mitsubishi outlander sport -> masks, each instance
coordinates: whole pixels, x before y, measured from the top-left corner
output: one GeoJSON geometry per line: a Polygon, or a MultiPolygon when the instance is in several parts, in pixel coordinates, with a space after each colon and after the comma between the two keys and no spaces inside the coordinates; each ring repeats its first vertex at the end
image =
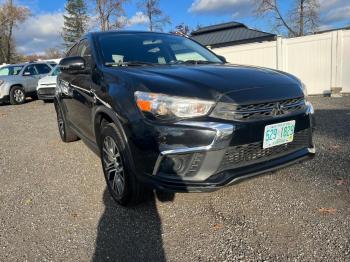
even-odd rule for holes
{"type": "Polygon", "coordinates": [[[286,73],[265,68],[229,64],[221,57],[188,38],[168,34],[148,32],[121,31],[90,33],[84,37],[69,50],[66,57],[60,63],[61,74],[57,78],[58,88],[54,100],[61,139],[65,142],[81,139],[100,156],[107,185],[112,196],[120,205],[130,205],[139,202],[144,196],[145,188],[154,188],[162,191],[179,192],[193,192],[212,191],[244,179],[312,157],[315,152],[312,136],[314,110],[307,98],[305,87],[296,77],[286,73]]]}

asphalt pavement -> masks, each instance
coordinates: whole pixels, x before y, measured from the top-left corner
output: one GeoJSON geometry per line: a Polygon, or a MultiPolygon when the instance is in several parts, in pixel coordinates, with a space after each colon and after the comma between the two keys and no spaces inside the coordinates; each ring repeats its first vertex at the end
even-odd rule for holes
{"type": "Polygon", "coordinates": [[[129,209],[117,206],[107,193],[99,158],[80,141],[68,144],[62,143],[59,138],[53,104],[39,101],[29,101],[21,106],[0,105],[0,261],[221,261],[350,261],[350,96],[341,98],[311,97],[316,110],[317,128],[314,139],[317,147],[317,155],[312,161],[301,163],[282,170],[253,178],[212,193],[190,194],[176,194],[174,201],[162,202],[155,195],[148,203],[129,209]]]}

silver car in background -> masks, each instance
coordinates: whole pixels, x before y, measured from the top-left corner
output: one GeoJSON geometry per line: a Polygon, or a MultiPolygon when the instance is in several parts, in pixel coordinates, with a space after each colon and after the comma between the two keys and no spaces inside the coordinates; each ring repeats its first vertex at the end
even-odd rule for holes
{"type": "Polygon", "coordinates": [[[44,62],[36,62],[34,63],[30,63],[10,65],[0,68],[0,102],[5,102],[9,101],[13,105],[19,104],[23,103],[28,96],[32,97],[36,97],[36,88],[39,80],[49,74],[53,67],[49,64],[44,62]]]}
{"type": "Polygon", "coordinates": [[[37,88],[37,93],[38,99],[45,101],[49,101],[53,100],[55,94],[56,86],[57,76],[60,72],[59,66],[55,66],[49,74],[45,77],[39,80],[37,88]]]}

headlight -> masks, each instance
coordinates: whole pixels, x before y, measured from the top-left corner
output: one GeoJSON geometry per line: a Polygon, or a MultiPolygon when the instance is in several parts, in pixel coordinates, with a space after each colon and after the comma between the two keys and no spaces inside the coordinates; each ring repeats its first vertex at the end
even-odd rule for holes
{"type": "Polygon", "coordinates": [[[145,116],[152,118],[156,118],[162,120],[176,120],[176,119],[197,117],[207,115],[210,110],[215,102],[202,100],[192,99],[181,97],[170,96],[162,94],[153,93],[137,91],[135,93],[135,97],[138,108],[143,112],[145,116]]]}
{"type": "Polygon", "coordinates": [[[4,80],[0,80],[0,86],[4,84],[5,81],[4,80]]]}

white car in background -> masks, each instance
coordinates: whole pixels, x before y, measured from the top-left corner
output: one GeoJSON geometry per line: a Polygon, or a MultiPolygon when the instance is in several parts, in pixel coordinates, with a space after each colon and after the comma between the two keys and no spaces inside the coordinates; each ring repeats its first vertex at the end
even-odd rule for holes
{"type": "Polygon", "coordinates": [[[52,69],[52,70],[47,76],[39,80],[37,87],[37,95],[38,99],[45,101],[49,101],[53,100],[55,94],[56,86],[57,75],[61,72],[58,66],[57,66],[52,69]]]}

